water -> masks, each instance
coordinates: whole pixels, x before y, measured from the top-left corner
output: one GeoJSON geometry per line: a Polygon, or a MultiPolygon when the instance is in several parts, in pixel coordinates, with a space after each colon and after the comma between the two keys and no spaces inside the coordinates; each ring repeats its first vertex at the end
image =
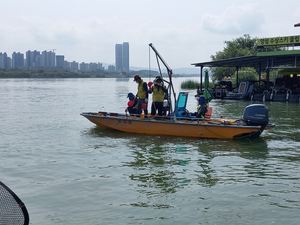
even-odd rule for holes
{"type": "MultiPolygon", "coordinates": [[[[136,93],[136,84],[130,79],[102,79],[0,79],[0,136],[1,180],[17,194],[25,204],[29,212],[31,224],[216,224],[299,224],[300,196],[300,149],[300,131],[299,104],[267,103],[270,113],[270,122],[276,123],[276,128],[263,133],[259,140],[216,140],[130,134],[98,128],[79,114],[83,112],[94,111],[124,112],[128,100],[126,97],[128,92],[136,93]]],[[[240,118],[248,102],[213,100],[210,105],[213,109],[213,117],[240,118]]],[[[188,106],[189,111],[196,111],[195,90],[190,92],[188,106]]],[[[176,92],[180,91],[180,83],[187,78],[176,78],[174,81],[176,92]]]]}

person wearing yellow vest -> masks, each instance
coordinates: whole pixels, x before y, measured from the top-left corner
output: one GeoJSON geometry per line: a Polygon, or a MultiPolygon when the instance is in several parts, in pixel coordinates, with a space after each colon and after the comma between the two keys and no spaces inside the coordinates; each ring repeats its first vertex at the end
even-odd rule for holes
{"type": "Polygon", "coordinates": [[[141,116],[140,115],[142,112],[142,106],[145,106],[145,108],[143,108],[144,113],[144,117],[147,118],[148,114],[148,104],[147,106],[148,100],[148,87],[146,82],[142,80],[140,76],[137,73],[134,77],[134,81],[138,84],[138,91],[136,95],[137,99],[137,116],[141,116]]]}
{"type": "Polygon", "coordinates": [[[152,100],[151,110],[151,114],[153,117],[156,113],[157,110],[158,112],[158,116],[162,116],[163,110],[164,95],[165,93],[167,94],[168,92],[165,86],[161,77],[159,76],[157,76],[152,85],[149,91],[150,94],[153,93],[152,100]]]}

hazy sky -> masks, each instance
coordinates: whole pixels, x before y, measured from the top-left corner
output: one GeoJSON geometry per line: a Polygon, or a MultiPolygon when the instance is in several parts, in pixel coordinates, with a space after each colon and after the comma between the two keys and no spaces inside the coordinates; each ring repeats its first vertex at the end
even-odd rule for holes
{"type": "MultiPolygon", "coordinates": [[[[71,0],[12,0],[6,1],[2,0],[0,18],[0,52],[6,52],[10,57],[14,51],[24,53],[29,50],[48,51],[55,49],[56,55],[65,55],[66,61],[115,63],[115,43],[129,42],[130,50],[130,66],[141,67],[149,67],[149,42],[153,44],[171,68],[192,67],[191,63],[210,61],[210,56],[223,49],[225,40],[232,40],[247,34],[257,38],[296,35],[300,35],[300,27],[294,27],[295,23],[300,23],[300,5],[299,0],[278,1],[270,0],[170,0],[71,0]]],[[[153,56],[151,56],[151,68],[156,66],[153,56]]]]}

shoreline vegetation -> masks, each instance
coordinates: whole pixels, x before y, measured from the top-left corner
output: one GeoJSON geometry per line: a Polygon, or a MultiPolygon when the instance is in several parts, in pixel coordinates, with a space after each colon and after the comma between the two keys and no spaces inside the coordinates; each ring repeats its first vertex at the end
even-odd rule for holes
{"type": "MultiPolygon", "coordinates": [[[[130,73],[126,73],[120,74],[112,73],[101,71],[84,72],[80,71],[76,72],[70,71],[57,71],[41,70],[43,69],[37,70],[33,70],[11,69],[0,69],[0,79],[19,78],[58,78],[56,79],[63,78],[128,78],[126,79],[132,78],[135,74],[139,74],[145,77],[149,77],[149,71],[133,71],[130,73]]],[[[181,83],[181,88],[186,89],[197,89],[200,83],[192,80],[186,80],[181,83]]],[[[179,74],[173,74],[174,77],[192,77],[196,75],[190,74],[192,75],[186,74],[183,75],[179,74]]],[[[151,77],[155,78],[154,77],[158,75],[158,71],[151,71],[151,77]]]]}
{"type": "Polygon", "coordinates": [[[184,89],[197,89],[198,86],[200,86],[200,83],[192,80],[186,80],[185,82],[184,80],[181,84],[181,88],[184,89]]]}
{"type": "MultiPolygon", "coordinates": [[[[128,73],[118,73],[103,71],[88,71],[90,72],[79,71],[55,70],[45,70],[41,69],[35,70],[13,69],[0,69],[0,79],[3,78],[133,78],[136,73],[144,77],[148,77],[150,76],[154,78],[159,75],[157,71],[150,71],[146,70],[136,71],[132,71],[128,73]]],[[[190,74],[173,74],[173,77],[186,77],[195,76],[194,74],[188,75],[190,74]]]]}
{"type": "MultiPolygon", "coordinates": [[[[184,89],[198,89],[198,86],[199,88],[201,84],[199,84],[201,83],[193,80],[185,80],[187,81],[183,81],[181,84],[181,88],[184,89]]],[[[215,85],[213,83],[209,82],[209,88],[211,88],[215,85]]],[[[204,88],[204,81],[202,85],[203,85],[204,88]]]]}

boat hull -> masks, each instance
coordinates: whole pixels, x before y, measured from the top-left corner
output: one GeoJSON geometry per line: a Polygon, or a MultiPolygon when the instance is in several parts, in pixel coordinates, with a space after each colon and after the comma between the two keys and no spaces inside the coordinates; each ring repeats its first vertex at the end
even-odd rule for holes
{"type": "Polygon", "coordinates": [[[92,122],[98,126],[107,129],[112,129],[121,131],[125,132],[136,133],[148,134],[155,135],[168,135],[186,137],[209,138],[225,139],[242,138],[253,138],[258,137],[261,133],[261,126],[250,126],[218,124],[210,124],[206,122],[177,121],[169,120],[160,120],[148,119],[134,118],[122,116],[107,116],[109,115],[102,116],[95,113],[82,113],[81,115],[85,117],[92,122]]]}

